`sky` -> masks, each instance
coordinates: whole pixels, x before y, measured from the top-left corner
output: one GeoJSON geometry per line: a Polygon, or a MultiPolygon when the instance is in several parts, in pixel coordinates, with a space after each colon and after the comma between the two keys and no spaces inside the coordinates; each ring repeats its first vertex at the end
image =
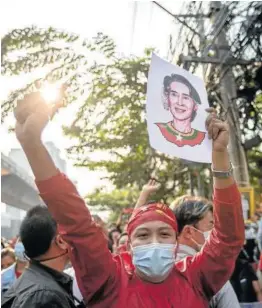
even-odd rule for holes
{"type": "MultiPolygon", "coordinates": [[[[168,36],[174,27],[173,19],[150,1],[90,1],[74,0],[76,1],[47,0],[40,2],[33,0],[10,0],[2,3],[1,8],[0,30],[2,36],[9,31],[13,29],[31,25],[33,24],[43,28],[52,26],[61,29],[73,32],[87,38],[94,36],[98,32],[102,32],[112,37],[115,41],[119,52],[126,54],[141,54],[145,47],[156,47],[162,57],[167,56],[168,46],[168,36]]],[[[47,128],[44,135],[44,141],[53,141],[62,151],[64,157],[66,157],[64,149],[70,145],[70,141],[63,135],[61,125],[69,122],[76,110],[69,106],[69,107],[62,111],[47,128]]],[[[106,183],[99,179],[104,175],[100,172],[91,172],[85,169],[72,167],[72,162],[68,161],[68,166],[69,176],[77,181],[79,191],[83,196],[101,184],[106,183]]],[[[13,119],[11,116],[6,126],[1,127],[1,151],[7,153],[12,148],[19,146],[14,135],[7,132],[8,125],[13,124],[13,119]]],[[[10,91],[20,86],[25,82],[25,78],[15,77],[7,78],[1,76],[0,96],[0,100],[5,99],[10,91]]],[[[183,1],[161,1],[162,5],[173,8],[173,12],[177,13],[183,1]]]]}

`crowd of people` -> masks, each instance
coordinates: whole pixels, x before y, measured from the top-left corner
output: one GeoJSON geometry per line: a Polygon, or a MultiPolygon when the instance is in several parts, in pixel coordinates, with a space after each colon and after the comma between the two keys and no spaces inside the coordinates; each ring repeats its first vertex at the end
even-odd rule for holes
{"type": "MultiPolygon", "coordinates": [[[[262,302],[261,282],[262,260],[261,244],[262,240],[262,214],[259,209],[245,225],[245,242],[236,261],[234,270],[230,279],[212,299],[210,303],[209,307],[239,307],[239,303],[249,303],[262,302]]],[[[203,246],[214,226],[212,202],[204,198],[188,196],[182,196],[174,201],[170,206],[176,217],[178,225],[178,240],[179,244],[176,256],[177,261],[190,256],[194,256],[203,246]]],[[[2,296],[11,287],[29,265],[30,258],[26,257],[24,246],[18,236],[8,241],[2,237],[1,244],[2,296]]],[[[128,251],[128,247],[127,218],[123,219],[127,211],[120,212],[119,219],[114,223],[107,224],[97,215],[93,215],[93,220],[103,229],[108,242],[108,249],[114,254],[120,254],[128,251]]],[[[46,208],[36,207],[27,213],[27,217],[33,212],[35,216],[35,220],[32,225],[38,234],[35,239],[31,239],[33,244],[41,239],[39,235],[44,230],[49,230],[51,223],[55,223],[46,208]],[[41,218],[42,224],[44,215],[48,218],[42,227],[33,226],[40,223],[38,215],[42,216],[41,218]]],[[[69,260],[63,271],[73,278],[72,295],[77,303],[83,302],[83,297],[78,286],[74,270],[69,260]]],[[[147,200],[147,197],[157,191],[160,188],[155,180],[150,180],[143,188],[141,195],[143,200],[141,204],[147,200]]],[[[55,235],[56,229],[51,237],[55,235]]],[[[139,201],[136,207],[140,206],[139,201]]]]}
{"type": "Polygon", "coordinates": [[[88,207],[78,193],[73,183],[58,170],[41,140],[42,133],[53,112],[37,92],[26,96],[19,102],[15,111],[16,122],[16,135],[32,168],[40,194],[47,207],[37,205],[28,211],[21,225],[19,236],[12,242],[1,241],[2,307],[23,308],[40,307],[125,307],[129,308],[172,307],[195,308],[210,307],[240,307],[240,303],[262,302],[261,287],[257,273],[262,269],[259,263],[261,251],[262,220],[257,212],[248,225],[244,225],[241,197],[232,174],[232,168],[227,150],[229,140],[228,125],[218,118],[214,110],[210,109],[206,124],[209,138],[213,140],[212,159],[212,168],[214,188],[212,201],[193,196],[174,197],[174,202],[168,206],[158,201],[149,201],[150,196],[159,188],[156,181],[152,178],[144,187],[133,209],[123,212],[115,224],[108,225],[97,215],[91,217],[88,207]],[[127,222],[122,218],[129,215],[127,222]]]}

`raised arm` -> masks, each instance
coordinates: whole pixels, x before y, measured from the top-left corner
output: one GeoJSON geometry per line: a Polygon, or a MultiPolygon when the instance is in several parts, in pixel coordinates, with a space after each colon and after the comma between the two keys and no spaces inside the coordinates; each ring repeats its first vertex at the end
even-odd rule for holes
{"type": "Polygon", "coordinates": [[[36,182],[42,198],[55,219],[59,225],[59,231],[72,248],[71,253],[71,260],[75,270],[79,286],[86,301],[93,300],[98,292],[103,289],[101,296],[106,296],[114,286],[115,282],[116,268],[111,255],[107,247],[107,242],[101,228],[96,225],[91,218],[89,211],[84,201],[79,195],[73,183],[63,174],[59,172],[48,152],[41,140],[41,136],[52,112],[51,108],[43,100],[38,92],[25,96],[24,101],[19,101],[15,112],[15,116],[17,120],[16,127],[16,135],[26,155],[36,179],[36,182]]]}
{"type": "Polygon", "coordinates": [[[143,187],[136,204],[135,207],[135,209],[144,205],[148,202],[149,197],[154,193],[160,188],[160,186],[156,181],[155,179],[150,179],[148,183],[145,185],[143,187]]]}
{"type": "Polygon", "coordinates": [[[209,238],[206,242],[201,251],[190,261],[189,268],[189,273],[194,284],[199,286],[201,292],[210,297],[217,293],[230,277],[234,268],[235,261],[244,243],[244,225],[240,194],[232,176],[231,167],[227,148],[229,140],[228,125],[218,119],[213,115],[207,120],[207,127],[209,136],[213,141],[212,162],[212,166],[214,178],[214,192],[213,196],[214,212],[214,227],[209,238]]]}

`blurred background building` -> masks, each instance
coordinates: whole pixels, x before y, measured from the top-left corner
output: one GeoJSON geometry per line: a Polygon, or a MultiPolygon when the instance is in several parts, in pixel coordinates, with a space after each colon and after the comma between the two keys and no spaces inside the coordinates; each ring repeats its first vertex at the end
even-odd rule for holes
{"type": "MultiPolygon", "coordinates": [[[[1,154],[1,216],[2,236],[8,238],[15,236],[18,234],[21,222],[27,210],[33,206],[42,203],[42,201],[38,195],[31,169],[22,149],[11,149],[8,156],[2,153],[1,154]]],[[[65,160],[61,158],[61,154],[60,151],[53,142],[47,142],[46,146],[56,165],[63,173],[67,174],[67,164],[65,160]]]]}

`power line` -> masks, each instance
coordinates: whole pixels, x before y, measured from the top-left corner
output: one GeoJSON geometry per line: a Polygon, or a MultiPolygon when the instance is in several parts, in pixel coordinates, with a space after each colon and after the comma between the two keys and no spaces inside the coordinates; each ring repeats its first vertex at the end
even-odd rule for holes
{"type": "MultiPolygon", "coordinates": [[[[171,13],[171,12],[161,5],[156,1],[151,1],[167,13],[178,21],[186,27],[190,29],[195,35],[199,36],[201,35],[192,28],[184,21],[178,17],[182,15],[176,15],[171,13]]],[[[183,18],[188,17],[188,15],[184,15],[183,18]]]]}
{"type": "MultiPolygon", "coordinates": [[[[231,70],[233,65],[250,63],[250,61],[246,61],[240,58],[245,51],[244,47],[242,50],[238,47],[246,44],[247,39],[240,36],[241,29],[230,47],[225,32],[226,27],[230,29],[230,24],[236,15],[235,9],[239,7],[243,10],[243,7],[248,8],[251,6],[242,5],[238,6],[238,2],[233,2],[230,4],[221,5],[221,2],[212,2],[209,14],[210,19],[213,14],[214,24],[208,31],[208,35],[199,32],[199,27],[204,30],[203,26],[206,14],[200,14],[201,5],[197,6],[194,4],[196,14],[194,18],[187,17],[186,21],[186,25],[182,22],[179,30],[180,36],[176,44],[176,51],[174,48],[174,54],[180,52],[180,57],[183,63],[188,65],[185,67],[194,71],[197,65],[204,62],[218,65],[215,70],[219,72],[218,83],[212,86],[211,90],[219,85],[222,97],[222,101],[216,98],[224,113],[228,115],[231,128],[230,132],[231,146],[231,157],[233,164],[237,166],[236,173],[236,178],[239,183],[248,183],[248,178],[247,165],[241,140],[241,134],[238,117],[238,112],[235,101],[232,100],[236,98],[236,87],[231,70]],[[216,50],[216,57],[208,57],[208,51],[213,48],[216,50]],[[187,47],[189,56],[181,56],[187,47]],[[236,46],[236,52],[234,52],[235,57],[233,58],[232,50],[236,46]],[[196,51],[191,53],[190,49],[196,51]],[[205,39],[211,36],[208,41],[205,39]],[[202,57],[199,56],[202,50],[202,57]],[[226,83],[224,80],[227,75],[226,83]]],[[[241,28],[245,25],[248,30],[257,16],[248,19],[241,28]]],[[[186,16],[181,10],[180,14],[175,16],[162,6],[158,6],[175,18],[180,21],[179,15],[186,16]]],[[[192,6],[191,2],[186,8],[188,16],[192,16],[190,10],[192,6]]]]}

